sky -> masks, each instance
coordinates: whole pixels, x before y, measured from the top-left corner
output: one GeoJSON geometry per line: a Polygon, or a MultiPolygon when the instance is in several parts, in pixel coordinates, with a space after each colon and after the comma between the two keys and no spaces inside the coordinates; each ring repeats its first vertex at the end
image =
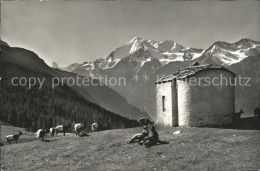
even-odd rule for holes
{"type": "Polygon", "coordinates": [[[33,51],[39,55],[49,65],[56,61],[61,66],[67,66],[73,63],[81,63],[85,61],[93,61],[98,58],[105,58],[114,50],[118,47],[123,45],[134,37],[137,36],[147,39],[162,41],[167,40],[172,40],[186,47],[207,48],[213,43],[217,41],[226,41],[231,43],[239,40],[243,38],[249,38],[260,41],[260,1],[199,1],[194,2],[188,1],[116,1],[53,1],[49,2],[31,1],[1,1],[1,39],[14,47],[22,47],[33,51]]]}

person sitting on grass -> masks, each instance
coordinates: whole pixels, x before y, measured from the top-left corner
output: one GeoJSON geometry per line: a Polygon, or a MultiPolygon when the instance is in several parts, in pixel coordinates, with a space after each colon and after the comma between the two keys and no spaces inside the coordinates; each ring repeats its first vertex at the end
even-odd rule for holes
{"type": "Polygon", "coordinates": [[[140,145],[144,144],[146,146],[144,147],[150,148],[152,146],[159,144],[169,144],[169,142],[163,141],[162,142],[159,138],[159,136],[157,132],[158,131],[156,131],[154,126],[152,126],[152,135],[153,136],[147,137],[142,141],[139,143],[140,145]]]}
{"type": "Polygon", "coordinates": [[[157,131],[156,131],[154,126],[153,125],[151,129],[152,133],[152,136],[148,137],[146,137],[143,141],[139,142],[140,145],[144,144],[146,146],[144,147],[150,148],[152,146],[159,144],[167,144],[170,142],[162,141],[159,139],[159,135],[158,135],[157,131]]]}
{"type": "Polygon", "coordinates": [[[156,145],[159,141],[159,136],[157,132],[158,131],[156,131],[154,126],[153,125],[151,129],[152,133],[152,136],[148,137],[145,137],[142,142],[141,140],[139,143],[140,145],[144,144],[148,149],[150,146],[156,145]]]}
{"type": "Polygon", "coordinates": [[[127,143],[131,143],[138,142],[138,143],[143,140],[147,137],[148,137],[149,133],[147,126],[144,126],[143,129],[144,130],[140,133],[135,135],[130,139],[127,140],[127,143]]]}

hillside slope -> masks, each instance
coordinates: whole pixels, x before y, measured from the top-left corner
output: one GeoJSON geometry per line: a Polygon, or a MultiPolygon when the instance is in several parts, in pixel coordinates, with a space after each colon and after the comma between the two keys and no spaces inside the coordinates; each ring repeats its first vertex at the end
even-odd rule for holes
{"type": "MultiPolygon", "coordinates": [[[[126,117],[130,119],[138,119],[141,117],[150,118],[150,116],[145,112],[140,111],[139,109],[132,105],[128,103],[128,101],[121,95],[116,91],[104,85],[101,85],[99,79],[89,78],[93,83],[93,85],[83,86],[75,86],[71,87],[73,88],[77,91],[83,96],[88,99],[89,96],[92,97],[93,101],[106,109],[120,114],[121,116],[126,117]]],[[[80,79],[84,77],[73,73],[57,69],[54,69],[54,71],[61,75],[63,77],[72,78],[76,79],[77,75],[80,79]]]]}
{"type": "MultiPolygon", "coordinates": [[[[58,138],[47,138],[46,141],[36,141],[36,138],[32,136],[31,141],[15,144],[0,147],[2,154],[2,169],[5,170],[256,170],[260,168],[260,146],[259,142],[260,138],[259,130],[240,130],[224,129],[202,128],[184,128],[162,127],[156,126],[161,140],[168,141],[169,144],[154,146],[149,149],[137,144],[127,144],[126,140],[136,133],[141,131],[142,128],[121,129],[115,130],[96,132],[83,137],[78,137],[73,134],[69,134],[65,136],[59,135],[58,138]],[[180,134],[173,134],[176,130],[180,130],[180,134]]],[[[6,131],[11,129],[15,132],[20,128],[6,126],[2,126],[2,137],[4,137],[6,131]]],[[[22,136],[20,141],[24,141],[22,136]]]]}
{"type": "Polygon", "coordinates": [[[241,61],[241,62],[230,65],[229,69],[235,73],[237,74],[237,79],[238,77],[247,78],[241,81],[245,82],[244,83],[248,82],[249,83],[245,84],[247,86],[236,86],[236,106],[238,111],[240,109],[238,108],[244,109],[245,112],[253,114],[254,112],[255,107],[260,107],[260,78],[260,69],[259,71],[260,65],[260,55],[256,56],[251,56],[241,61]]]}
{"type": "MultiPolygon", "coordinates": [[[[20,48],[10,47],[2,42],[1,51],[1,56],[0,60],[2,64],[2,62],[8,63],[11,65],[2,65],[0,69],[2,73],[4,68],[7,73],[11,73],[11,75],[21,77],[30,75],[32,77],[40,77],[42,78],[46,76],[50,78],[47,79],[49,87],[51,86],[50,80],[54,77],[62,78],[63,77],[70,77],[75,78],[76,76],[75,74],[50,68],[38,55],[33,52],[26,49],[20,48]]],[[[109,111],[117,113],[122,116],[132,119],[137,119],[141,117],[149,118],[148,114],[139,110],[139,109],[129,104],[126,99],[114,90],[105,85],[101,86],[96,86],[92,85],[86,86],[79,86],[76,84],[70,88],[75,89],[73,90],[79,94],[89,101],[98,104],[109,111]]],[[[96,80],[95,82],[96,84],[100,81],[96,80]]]]}
{"type": "Polygon", "coordinates": [[[49,68],[38,56],[31,52],[26,50],[21,49],[17,50],[27,54],[24,56],[21,54],[13,56],[9,51],[16,51],[17,48],[4,47],[2,46],[0,62],[0,75],[2,76],[1,85],[0,102],[1,106],[0,109],[0,120],[9,122],[14,125],[34,130],[41,128],[43,129],[52,127],[58,124],[66,125],[70,127],[76,122],[81,122],[88,125],[96,121],[102,129],[107,129],[131,127],[136,125],[138,121],[130,120],[115,113],[107,110],[85,98],[76,91],[65,85],[63,86],[59,85],[54,89],[51,88],[51,81],[54,76],[59,76],[56,72],[49,68]],[[46,79],[41,89],[38,84],[30,89],[27,86],[15,86],[11,84],[11,78],[16,77],[23,77],[28,79],[33,78],[46,79]]]}

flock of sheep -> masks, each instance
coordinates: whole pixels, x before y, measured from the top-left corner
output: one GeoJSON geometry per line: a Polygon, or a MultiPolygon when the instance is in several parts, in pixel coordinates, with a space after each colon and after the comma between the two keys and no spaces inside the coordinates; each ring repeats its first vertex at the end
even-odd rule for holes
{"type": "MultiPolygon", "coordinates": [[[[43,140],[45,136],[45,135],[50,134],[51,137],[54,137],[56,133],[56,138],[58,133],[63,133],[65,137],[65,132],[67,131],[67,127],[63,125],[59,125],[54,128],[51,128],[46,130],[40,129],[36,132],[36,136],[39,141],[39,139],[43,140]]],[[[20,130],[19,133],[15,135],[10,135],[6,136],[6,144],[11,143],[11,141],[15,141],[17,144],[17,141],[22,134],[23,136],[23,134],[20,130]]],[[[74,125],[74,129],[77,136],[81,136],[80,135],[83,131],[85,129],[85,125],[82,124],[82,123],[78,123],[74,125]]],[[[240,112],[234,114],[233,119],[237,120],[238,119],[239,119],[244,112],[240,108],[240,112]]],[[[149,119],[140,118],[139,123],[145,122],[141,125],[146,125],[148,121],[153,124],[149,119]]],[[[260,116],[260,108],[256,108],[255,107],[254,112],[255,117],[260,116]]],[[[91,126],[91,131],[96,131],[98,127],[98,125],[97,123],[93,123],[91,126]]]]}
{"type": "MultiPolygon", "coordinates": [[[[57,126],[49,129],[43,130],[45,129],[39,129],[36,133],[37,140],[41,139],[42,141],[46,135],[49,134],[51,138],[55,136],[56,133],[56,138],[58,133],[63,133],[64,135],[64,137],[67,130],[69,128],[63,125],[59,125],[57,126]]],[[[81,123],[78,123],[74,125],[74,129],[75,133],[77,136],[81,136],[81,135],[86,127],[85,126],[85,125],[81,123]]],[[[23,134],[20,130],[19,133],[15,135],[10,135],[6,136],[6,146],[8,143],[11,144],[11,141],[15,141],[17,144],[17,141],[22,134],[23,136],[23,134]]],[[[140,118],[139,121],[141,124],[141,125],[154,124],[149,119],[145,118],[140,118]]],[[[93,123],[92,125],[91,123],[91,130],[92,132],[97,131],[98,125],[97,123],[93,123]]]]}
{"type": "MultiPolygon", "coordinates": [[[[37,140],[41,139],[42,141],[46,135],[49,134],[51,138],[55,136],[56,134],[56,138],[58,133],[63,133],[65,137],[66,130],[67,132],[67,127],[63,125],[59,125],[57,126],[46,130],[42,129],[39,129],[36,133],[37,140]]],[[[20,130],[19,133],[14,135],[10,135],[6,136],[6,145],[11,143],[11,141],[15,141],[17,143],[18,140],[21,135],[23,135],[23,134],[20,130]]],[[[80,136],[84,129],[85,129],[85,125],[81,123],[78,123],[74,125],[74,129],[77,136],[80,136]]],[[[97,123],[93,123],[91,126],[91,130],[92,132],[97,131],[98,125],[97,123]]]]}

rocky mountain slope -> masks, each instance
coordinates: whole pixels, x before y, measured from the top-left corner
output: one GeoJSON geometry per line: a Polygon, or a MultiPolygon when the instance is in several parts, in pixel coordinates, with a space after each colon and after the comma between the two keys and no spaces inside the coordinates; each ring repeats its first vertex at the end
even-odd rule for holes
{"type": "Polygon", "coordinates": [[[246,78],[242,81],[245,83],[248,81],[248,83],[243,85],[246,85],[244,86],[236,86],[236,104],[237,112],[239,109],[243,109],[248,113],[254,114],[253,113],[253,111],[255,107],[260,107],[260,55],[256,55],[258,56],[251,56],[244,59],[240,62],[230,65],[228,68],[232,71],[237,74],[237,77],[241,76],[239,77],[246,78]]]}
{"type": "Polygon", "coordinates": [[[252,56],[259,55],[260,51],[260,42],[255,41],[250,39],[242,39],[234,43],[229,43],[221,41],[216,42],[209,48],[203,53],[200,59],[201,63],[210,63],[222,65],[227,67],[233,64],[237,63],[246,58],[250,56],[252,56]]]}
{"type": "MultiPolygon", "coordinates": [[[[240,74],[243,71],[238,68],[244,66],[244,61],[256,59],[255,60],[260,61],[260,42],[249,39],[242,39],[236,42],[232,43],[221,41],[216,42],[207,49],[199,49],[186,47],[170,40],[162,41],[146,40],[135,36],[131,41],[111,52],[106,58],[98,59],[93,62],[86,62],[82,64],[74,64],[61,69],[68,70],[81,75],[95,77],[101,76],[114,77],[122,77],[126,78],[127,82],[126,86],[109,86],[118,92],[126,98],[130,103],[147,112],[152,116],[155,114],[155,87],[154,82],[162,76],[171,74],[181,68],[191,65],[195,62],[202,64],[208,63],[222,65],[228,68],[230,67],[236,74],[240,74]],[[134,75],[140,75],[139,80],[134,80],[134,75]],[[149,80],[144,79],[145,75],[149,75],[149,80]]],[[[248,106],[247,103],[256,104],[256,98],[249,98],[248,95],[244,101],[238,104],[241,92],[242,93],[246,94],[248,88],[240,89],[239,87],[236,96],[237,108],[245,108],[247,113],[252,111],[252,106],[248,106]]],[[[256,71],[257,71],[256,67],[251,67],[251,64],[246,63],[244,68],[248,68],[247,76],[259,78],[256,71]]],[[[250,91],[258,91],[258,89],[251,88],[253,89],[250,91]]]]}
{"type": "Polygon", "coordinates": [[[111,69],[118,65],[121,60],[129,56],[131,62],[136,62],[139,66],[140,69],[147,62],[151,62],[152,59],[156,59],[163,65],[164,65],[170,62],[177,61],[183,61],[192,60],[197,58],[202,55],[204,51],[203,49],[189,48],[183,46],[175,42],[170,40],[162,41],[146,40],[139,37],[135,37],[124,45],[116,49],[110,53],[107,57],[103,59],[101,58],[96,60],[92,62],[84,62],[83,64],[79,64],[75,63],[60,69],[73,72],[80,74],[80,75],[97,77],[98,76],[106,71],[111,69]]]}

